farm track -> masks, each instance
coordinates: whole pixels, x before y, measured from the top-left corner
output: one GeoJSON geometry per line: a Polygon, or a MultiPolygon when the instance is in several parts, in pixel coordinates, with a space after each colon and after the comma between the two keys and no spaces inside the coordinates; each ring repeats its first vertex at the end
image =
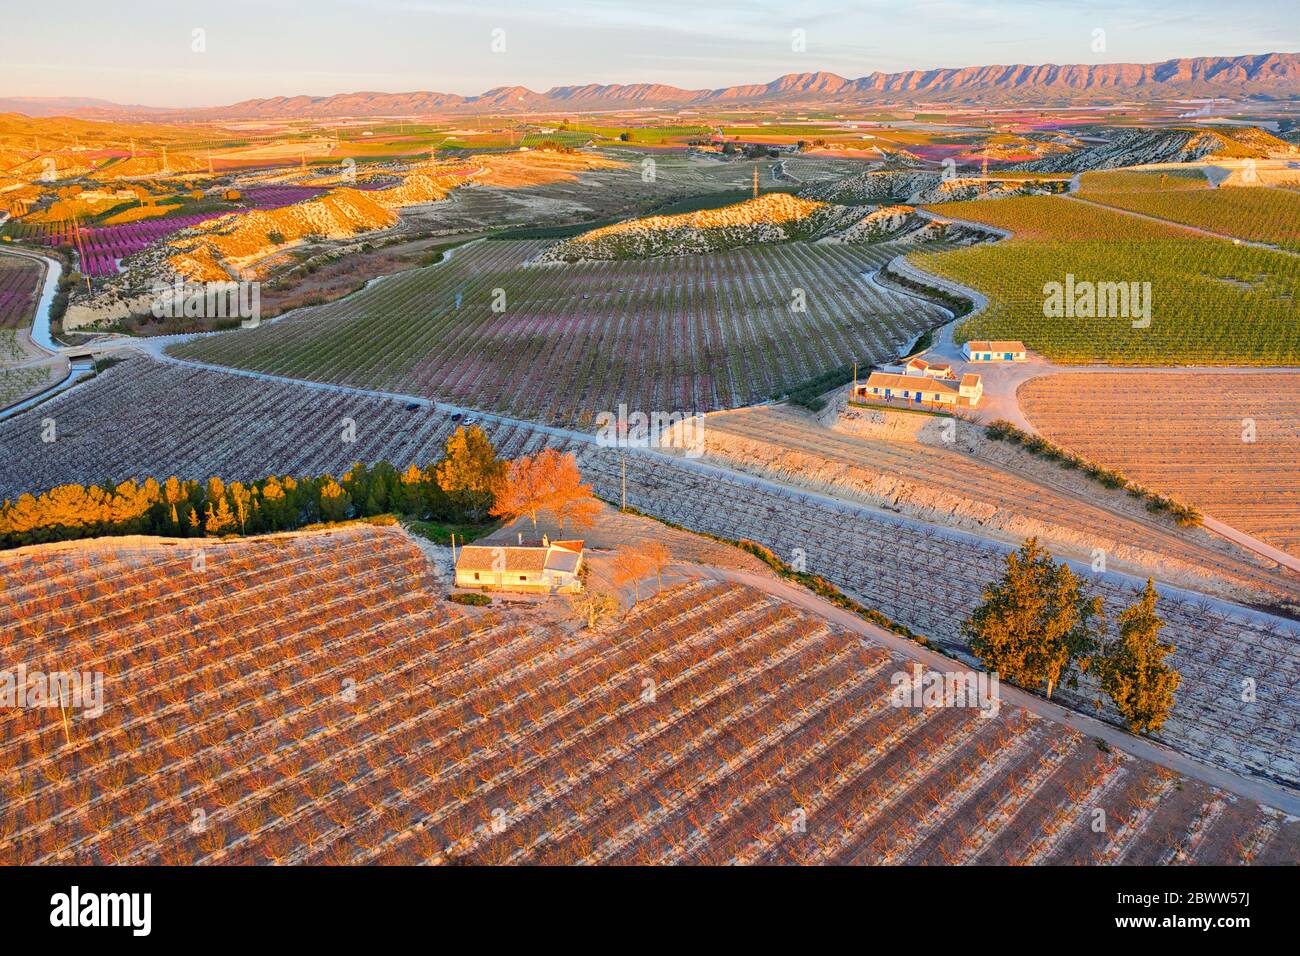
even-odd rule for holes
{"type": "MultiPolygon", "coordinates": [[[[909,665],[899,652],[769,594],[734,583],[696,578],[648,597],[599,638],[496,610],[466,613],[442,603],[418,548],[396,529],[356,527],[205,545],[206,567],[196,572],[188,559],[199,545],[97,544],[93,553],[61,546],[1,554],[5,603],[22,602],[24,629],[0,634],[7,649],[39,640],[41,666],[102,666],[107,672],[104,716],[73,715],[67,745],[57,711],[22,709],[0,724],[0,857],[8,862],[275,863],[476,863],[937,861],[936,842],[960,831],[972,837],[944,851],[956,863],[1014,832],[1031,853],[1067,862],[1142,857],[1239,862],[1300,859],[1300,831],[1274,810],[1160,770],[1196,798],[1182,818],[1137,806],[1140,828],[1117,826],[1079,845],[1075,821],[1090,819],[1097,780],[1080,735],[1004,702],[996,718],[957,708],[927,710],[890,705],[891,673],[909,665]],[[197,579],[219,598],[195,603],[185,589],[197,579]],[[344,602],[350,613],[319,612],[325,594],[344,602]],[[252,568],[267,594],[250,598],[244,590],[252,568]],[[251,628],[238,616],[249,609],[275,624],[251,628]],[[339,692],[348,673],[361,675],[353,696],[339,692]],[[112,587],[125,577],[133,596],[118,601],[112,587]],[[1016,806],[995,797],[1018,786],[1016,806]]],[[[1138,758],[1111,756],[1106,781],[1154,780],[1157,770],[1138,758]]],[[[1127,788],[1111,784],[1117,807],[1133,804],[1127,788]]]]}

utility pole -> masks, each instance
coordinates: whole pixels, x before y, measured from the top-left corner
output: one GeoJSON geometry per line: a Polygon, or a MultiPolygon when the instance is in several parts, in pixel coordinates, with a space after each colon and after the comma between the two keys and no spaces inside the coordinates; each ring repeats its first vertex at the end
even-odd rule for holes
{"type": "Polygon", "coordinates": [[[856,392],[858,376],[857,371],[858,365],[855,361],[853,367],[853,379],[852,390],[850,395],[850,399],[856,396],[856,392]]]}
{"type": "Polygon", "coordinates": [[[621,457],[621,511],[625,513],[627,509],[626,469],[626,451],[621,457]]]}
{"type": "Polygon", "coordinates": [[[758,198],[758,165],[756,164],[753,170],[753,198],[758,198]]]}

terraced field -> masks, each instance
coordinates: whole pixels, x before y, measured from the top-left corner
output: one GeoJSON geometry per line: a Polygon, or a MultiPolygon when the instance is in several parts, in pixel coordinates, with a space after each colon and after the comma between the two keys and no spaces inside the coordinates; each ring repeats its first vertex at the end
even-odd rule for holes
{"type": "MultiPolygon", "coordinates": [[[[733,539],[748,538],[768,547],[789,562],[802,557],[807,568],[895,620],[951,648],[963,647],[959,625],[981,601],[984,587],[1001,573],[1007,547],[855,506],[756,484],[745,477],[702,472],[668,460],[629,456],[627,463],[628,503],[640,510],[692,529],[733,539]]],[[[1294,621],[1163,587],[1160,612],[1169,625],[1161,636],[1177,645],[1170,662],[1182,675],[1175,711],[1157,739],[1215,765],[1297,786],[1300,776],[1294,743],[1300,736],[1300,626],[1294,621]],[[1256,688],[1254,700],[1242,701],[1244,681],[1249,678],[1256,688]]],[[[601,495],[616,501],[620,487],[620,458],[605,450],[573,446],[585,476],[601,495]]],[[[1092,574],[1086,565],[1077,568],[1102,594],[1112,623],[1140,590],[1133,578],[1092,574]]],[[[1093,713],[1094,691],[1085,680],[1076,695],[1062,695],[1080,708],[1093,713]]],[[[1117,721],[1107,703],[1099,716],[1117,721]]]]}
{"type": "Polygon", "coordinates": [[[173,347],[177,356],[294,377],[412,393],[537,421],[587,424],[595,414],[626,404],[632,410],[697,412],[752,403],[845,363],[890,360],[922,331],[943,321],[943,311],[868,283],[863,276],[897,253],[889,246],[828,246],[787,243],[674,260],[524,266],[545,246],[537,241],[491,241],[460,248],[449,262],[391,277],[349,298],[262,326],[173,347]]]}
{"type": "MultiPolygon", "coordinates": [[[[947,204],[934,209],[940,215],[990,224],[1013,233],[1012,239],[951,251],[913,254],[908,261],[929,272],[977,290],[991,301],[986,309],[957,327],[956,341],[978,338],[1020,338],[1031,349],[1061,363],[1300,365],[1300,257],[1192,234],[1178,226],[1146,220],[1077,200],[1048,196],[947,204]],[[1066,283],[1068,275],[1078,282],[1151,283],[1150,327],[1133,328],[1134,317],[1045,316],[1046,283],[1066,283]]],[[[1171,203],[1204,194],[1178,191],[1171,203]]]]}
{"type": "Polygon", "coordinates": [[[46,549],[2,555],[5,606],[22,624],[3,633],[5,649],[40,667],[98,670],[105,675],[105,707],[97,718],[74,710],[66,727],[55,709],[7,709],[0,719],[0,766],[6,798],[0,809],[0,859],[7,863],[921,863],[1294,863],[1300,855],[1300,824],[1275,811],[1172,775],[1007,705],[988,720],[975,709],[890,706],[891,676],[908,668],[904,658],[757,591],[724,583],[690,582],[648,599],[598,640],[507,612],[465,613],[439,600],[420,551],[394,529],[356,528],[204,546],[204,565],[197,571],[191,544],[46,549]],[[1107,828],[1091,831],[1096,807],[1107,810],[1107,828]]]}
{"type": "Polygon", "coordinates": [[[874,438],[816,426],[806,417],[778,408],[756,408],[709,416],[705,433],[705,454],[733,468],[764,475],[775,480],[1006,541],[1017,545],[1031,535],[1039,538],[1054,554],[1091,563],[1097,547],[1103,550],[1111,567],[1141,576],[1153,572],[1160,579],[1247,601],[1288,600],[1300,606],[1300,581],[1260,566],[1252,555],[1201,529],[1186,529],[1154,517],[1125,493],[1106,489],[998,443],[975,440],[969,426],[954,427],[951,443],[942,441],[940,420],[897,414],[889,417],[897,421],[928,422],[936,429],[929,441],[874,438]]]}
{"type": "Polygon", "coordinates": [[[1196,505],[1207,514],[1300,556],[1300,412],[1295,399],[1300,373],[1250,374],[1170,372],[1158,374],[1059,373],[1032,379],[1021,386],[1017,396],[1027,417],[1044,435],[1090,459],[1115,468],[1149,486],[1196,505]]]}
{"type": "MultiPolygon", "coordinates": [[[[215,473],[228,479],[257,477],[264,473],[342,472],[354,461],[385,455],[398,464],[436,459],[454,422],[422,411],[407,412],[402,401],[355,397],[298,384],[265,391],[266,383],[227,374],[158,365],[153,384],[124,364],[116,366],[90,384],[0,424],[0,443],[15,453],[0,457],[0,494],[8,496],[54,484],[165,475],[202,480],[215,473]],[[340,418],[351,411],[357,423],[357,443],[339,441],[340,418]],[[49,444],[39,441],[44,417],[54,417],[61,437],[49,444]]],[[[664,457],[627,456],[628,503],[642,511],[725,539],[751,538],[791,561],[801,552],[809,568],[893,619],[949,647],[960,648],[959,624],[980,601],[984,587],[1000,573],[1006,545],[848,503],[837,503],[664,457]]],[[[1174,716],[1158,739],[1223,767],[1297,785],[1300,778],[1293,742],[1300,737],[1300,631],[1295,622],[1166,588],[1161,607],[1177,650],[1172,664],[1184,675],[1174,716]],[[1257,681],[1256,701],[1241,701],[1242,680],[1257,681]]],[[[606,500],[617,501],[622,490],[619,452],[543,434],[526,425],[487,425],[498,452],[509,458],[549,442],[577,454],[584,476],[606,500]]],[[[1091,575],[1105,596],[1112,618],[1134,598],[1133,579],[1091,575]]],[[[1092,696],[1085,687],[1075,702],[1091,712],[1092,696]]]]}

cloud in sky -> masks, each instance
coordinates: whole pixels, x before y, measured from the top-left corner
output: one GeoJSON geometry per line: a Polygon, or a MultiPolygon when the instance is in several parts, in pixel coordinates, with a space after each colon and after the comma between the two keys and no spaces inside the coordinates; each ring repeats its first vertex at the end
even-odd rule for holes
{"type": "Polygon", "coordinates": [[[6,12],[0,39],[0,95],[79,95],[155,105],[208,105],[259,96],[428,89],[472,95],[496,85],[521,84],[535,89],[589,82],[658,82],[693,88],[767,81],[785,72],[825,69],[855,78],[871,72],[1001,63],[1147,62],[1183,56],[1229,55],[1300,50],[1300,19],[1293,0],[1254,0],[1243,8],[1212,0],[1125,2],[1110,0],[733,0],[712,5],[695,0],[549,0],[513,3],[498,0],[220,0],[139,0],[122,7],[97,0],[65,0],[6,12]],[[1093,29],[1105,29],[1108,48],[1101,54],[1091,50],[1093,29]],[[806,31],[806,51],[792,50],[791,30],[806,31]],[[491,51],[492,30],[504,30],[505,52],[491,51]],[[205,30],[206,51],[192,50],[195,29],[205,30]]]}

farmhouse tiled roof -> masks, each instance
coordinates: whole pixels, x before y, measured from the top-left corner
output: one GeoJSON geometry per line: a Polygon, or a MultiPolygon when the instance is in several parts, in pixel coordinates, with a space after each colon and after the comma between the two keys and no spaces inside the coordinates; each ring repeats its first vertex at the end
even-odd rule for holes
{"type": "Polygon", "coordinates": [[[496,546],[484,545],[462,547],[457,562],[457,570],[464,571],[540,572],[546,570],[575,572],[580,561],[585,541],[576,539],[562,541],[530,542],[519,545],[496,546]]]}
{"type": "Polygon", "coordinates": [[[1026,351],[1023,342],[1016,340],[972,340],[968,344],[971,351],[1014,352],[1026,351]]]}
{"type": "Polygon", "coordinates": [[[952,394],[958,393],[958,385],[952,381],[916,375],[907,375],[882,372],[872,372],[865,384],[867,388],[879,388],[917,390],[923,392],[944,392],[952,394]]]}
{"type": "Polygon", "coordinates": [[[540,572],[544,570],[549,549],[539,547],[519,546],[466,546],[461,549],[457,562],[457,569],[464,571],[540,572]]]}

